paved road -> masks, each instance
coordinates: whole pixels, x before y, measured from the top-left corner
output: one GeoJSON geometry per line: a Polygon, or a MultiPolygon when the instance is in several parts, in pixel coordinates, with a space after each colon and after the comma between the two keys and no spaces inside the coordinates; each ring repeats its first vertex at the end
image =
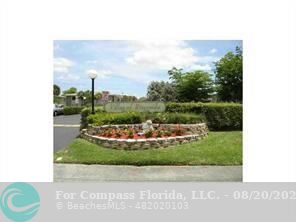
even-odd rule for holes
{"type": "Polygon", "coordinates": [[[72,115],[66,116],[62,115],[54,117],[54,150],[55,152],[64,148],[72,142],[79,134],[80,114],[76,115],[72,115]]]}
{"type": "Polygon", "coordinates": [[[54,182],[87,182],[110,181],[198,181],[202,182],[211,181],[225,181],[242,182],[242,166],[143,166],[139,167],[135,166],[101,165],[66,164],[65,164],[54,164],[54,182]]]}

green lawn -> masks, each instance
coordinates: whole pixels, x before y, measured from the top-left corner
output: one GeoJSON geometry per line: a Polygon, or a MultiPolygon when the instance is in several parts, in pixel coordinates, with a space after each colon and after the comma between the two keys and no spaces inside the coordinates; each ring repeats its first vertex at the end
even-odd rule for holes
{"type": "Polygon", "coordinates": [[[210,132],[209,136],[202,140],[186,144],[168,148],[156,149],[151,150],[131,151],[118,150],[105,148],[89,142],[83,139],[75,139],[72,144],[64,150],[56,152],[54,156],[56,163],[72,163],[95,164],[124,165],[206,165],[242,165],[242,131],[231,131],[229,132],[210,132]],[[57,157],[62,160],[57,161],[57,157]]]}

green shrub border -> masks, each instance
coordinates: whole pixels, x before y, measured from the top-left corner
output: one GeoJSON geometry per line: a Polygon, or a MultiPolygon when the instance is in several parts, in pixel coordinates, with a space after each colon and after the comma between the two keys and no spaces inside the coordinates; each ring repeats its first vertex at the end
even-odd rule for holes
{"type": "Polygon", "coordinates": [[[82,113],[81,124],[81,128],[86,128],[88,124],[97,125],[104,125],[113,124],[111,125],[120,124],[138,124],[143,122],[149,119],[154,123],[167,124],[192,124],[206,122],[205,117],[202,115],[193,114],[189,113],[141,113],[137,112],[115,113],[98,113],[91,115],[89,110],[83,110],[82,113]]]}
{"type": "Polygon", "coordinates": [[[110,125],[121,124],[138,124],[143,122],[149,119],[154,123],[167,124],[192,124],[205,122],[205,118],[202,115],[183,113],[143,113],[129,112],[124,113],[103,113],[92,115],[86,117],[88,123],[94,125],[105,125],[112,124],[110,125]]]}
{"type": "MultiPolygon", "coordinates": [[[[95,118],[97,118],[97,123],[108,124],[118,124],[139,123],[147,119],[152,119],[152,121],[159,123],[190,123],[194,122],[197,118],[200,122],[204,120],[207,124],[210,130],[220,131],[221,130],[242,130],[243,126],[243,108],[242,104],[236,103],[166,103],[166,113],[135,113],[131,114],[123,113],[104,113],[105,117],[99,115],[98,117],[89,117],[91,113],[90,108],[84,108],[81,112],[81,128],[86,128],[89,123],[95,123],[95,118]]],[[[100,107],[95,109],[96,114],[106,112],[100,107]]]]}
{"type": "Polygon", "coordinates": [[[80,114],[81,112],[84,108],[85,107],[74,107],[66,106],[68,107],[64,107],[64,115],[67,115],[80,114]]]}
{"type": "Polygon", "coordinates": [[[188,113],[186,112],[192,113],[201,114],[205,116],[208,126],[210,130],[242,130],[243,124],[243,108],[242,104],[236,103],[166,103],[166,112],[183,113],[188,113]]]}
{"type": "MultiPolygon", "coordinates": [[[[80,128],[83,129],[87,127],[88,126],[88,122],[87,118],[90,114],[91,116],[91,108],[87,107],[86,107],[82,109],[81,112],[81,121],[80,128]]],[[[101,113],[105,112],[103,108],[101,107],[95,107],[95,113],[101,113]]]]}

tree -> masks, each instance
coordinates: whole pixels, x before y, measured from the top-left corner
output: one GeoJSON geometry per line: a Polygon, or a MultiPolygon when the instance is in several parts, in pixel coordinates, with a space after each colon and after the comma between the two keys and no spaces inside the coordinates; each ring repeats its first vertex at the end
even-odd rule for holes
{"type": "Polygon", "coordinates": [[[178,69],[175,67],[172,68],[172,69],[168,71],[169,78],[172,82],[173,85],[177,84],[181,79],[182,77],[182,69],[178,69]]]}
{"type": "Polygon", "coordinates": [[[147,91],[147,99],[151,101],[175,101],[176,99],[176,91],[175,87],[172,83],[161,81],[152,81],[149,85],[147,91]]]}
{"type": "Polygon", "coordinates": [[[94,96],[96,100],[100,100],[102,97],[102,93],[100,92],[96,92],[94,96]]]}
{"type": "MultiPolygon", "coordinates": [[[[86,105],[91,104],[92,100],[92,91],[88,90],[84,91],[79,91],[77,94],[78,98],[82,101],[83,101],[83,105],[86,105]]],[[[100,92],[96,92],[94,96],[95,101],[96,100],[100,100],[102,96],[102,93],[100,92]]]]}
{"type": "Polygon", "coordinates": [[[77,95],[80,100],[82,100],[84,105],[91,104],[91,97],[92,95],[90,90],[85,90],[87,91],[79,91],[77,94],[77,95]]]}
{"type": "Polygon", "coordinates": [[[77,92],[77,89],[74,87],[72,87],[67,90],[63,91],[64,96],[66,94],[72,94],[77,92]]]}
{"type": "Polygon", "coordinates": [[[204,71],[199,70],[190,72],[182,73],[182,69],[178,69],[174,67],[174,68],[168,71],[169,76],[172,83],[176,90],[177,98],[177,100],[181,102],[202,101],[208,101],[212,96],[213,91],[214,93],[214,88],[212,79],[210,74],[204,71]]]}
{"type": "Polygon", "coordinates": [[[242,63],[243,61],[243,57],[241,48],[237,47],[235,53],[229,52],[223,57],[215,63],[216,71],[215,69],[216,77],[216,82],[217,86],[218,98],[223,101],[242,102],[242,91],[243,71],[243,67],[242,63]]]}
{"type": "Polygon", "coordinates": [[[58,85],[54,84],[53,88],[53,92],[54,96],[59,96],[61,92],[60,87],[58,85]]]}
{"type": "Polygon", "coordinates": [[[145,97],[141,97],[137,100],[140,102],[144,102],[147,101],[147,98],[145,97]]]}
{"type": "Polygon", "coordinates": [[[82,100],[84,99],[85,95],[84,96],[84,91],[79,91],[77,94],[78,98],[82,100]]]}
{"type": "Polygon", "coordinates": [[[137,100],[137,97],[133,96],[123,95],[121,99],[122,102],[133,102],[137,100]]]}
{"type": "Polygon", "coordinates": [[[176,87],[178,96],[178,100],[181,102],[196,102],[200,101],[203,102],[208,101],[212,94],[214,90],[213,87],[213,82],[209,73],[202,71],[198,70],[198,71],[189,72],[182,74],[181,78],[180,79],[176,81],[176,87]]]}

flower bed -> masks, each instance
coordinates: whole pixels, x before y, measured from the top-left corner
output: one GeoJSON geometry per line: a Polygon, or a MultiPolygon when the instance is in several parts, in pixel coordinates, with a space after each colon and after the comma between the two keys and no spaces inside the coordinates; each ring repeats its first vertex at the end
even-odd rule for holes
{"type": "Polygon", "coordinates": [[[144,133],[142,131],[142,124],[114,125],[107,125],[92,127],[87,128],[89,129],[83,129],[81,133],[81,137],[86,139],[91,142],[101,145],[108,148],[131,150],[143,149],[156,148],[166,147],[190,142],[204,138],[208,133],[208,129],[206,123],[201,123],[197,124],[153,124],[153,130],[149,130],[144,133]]]}

